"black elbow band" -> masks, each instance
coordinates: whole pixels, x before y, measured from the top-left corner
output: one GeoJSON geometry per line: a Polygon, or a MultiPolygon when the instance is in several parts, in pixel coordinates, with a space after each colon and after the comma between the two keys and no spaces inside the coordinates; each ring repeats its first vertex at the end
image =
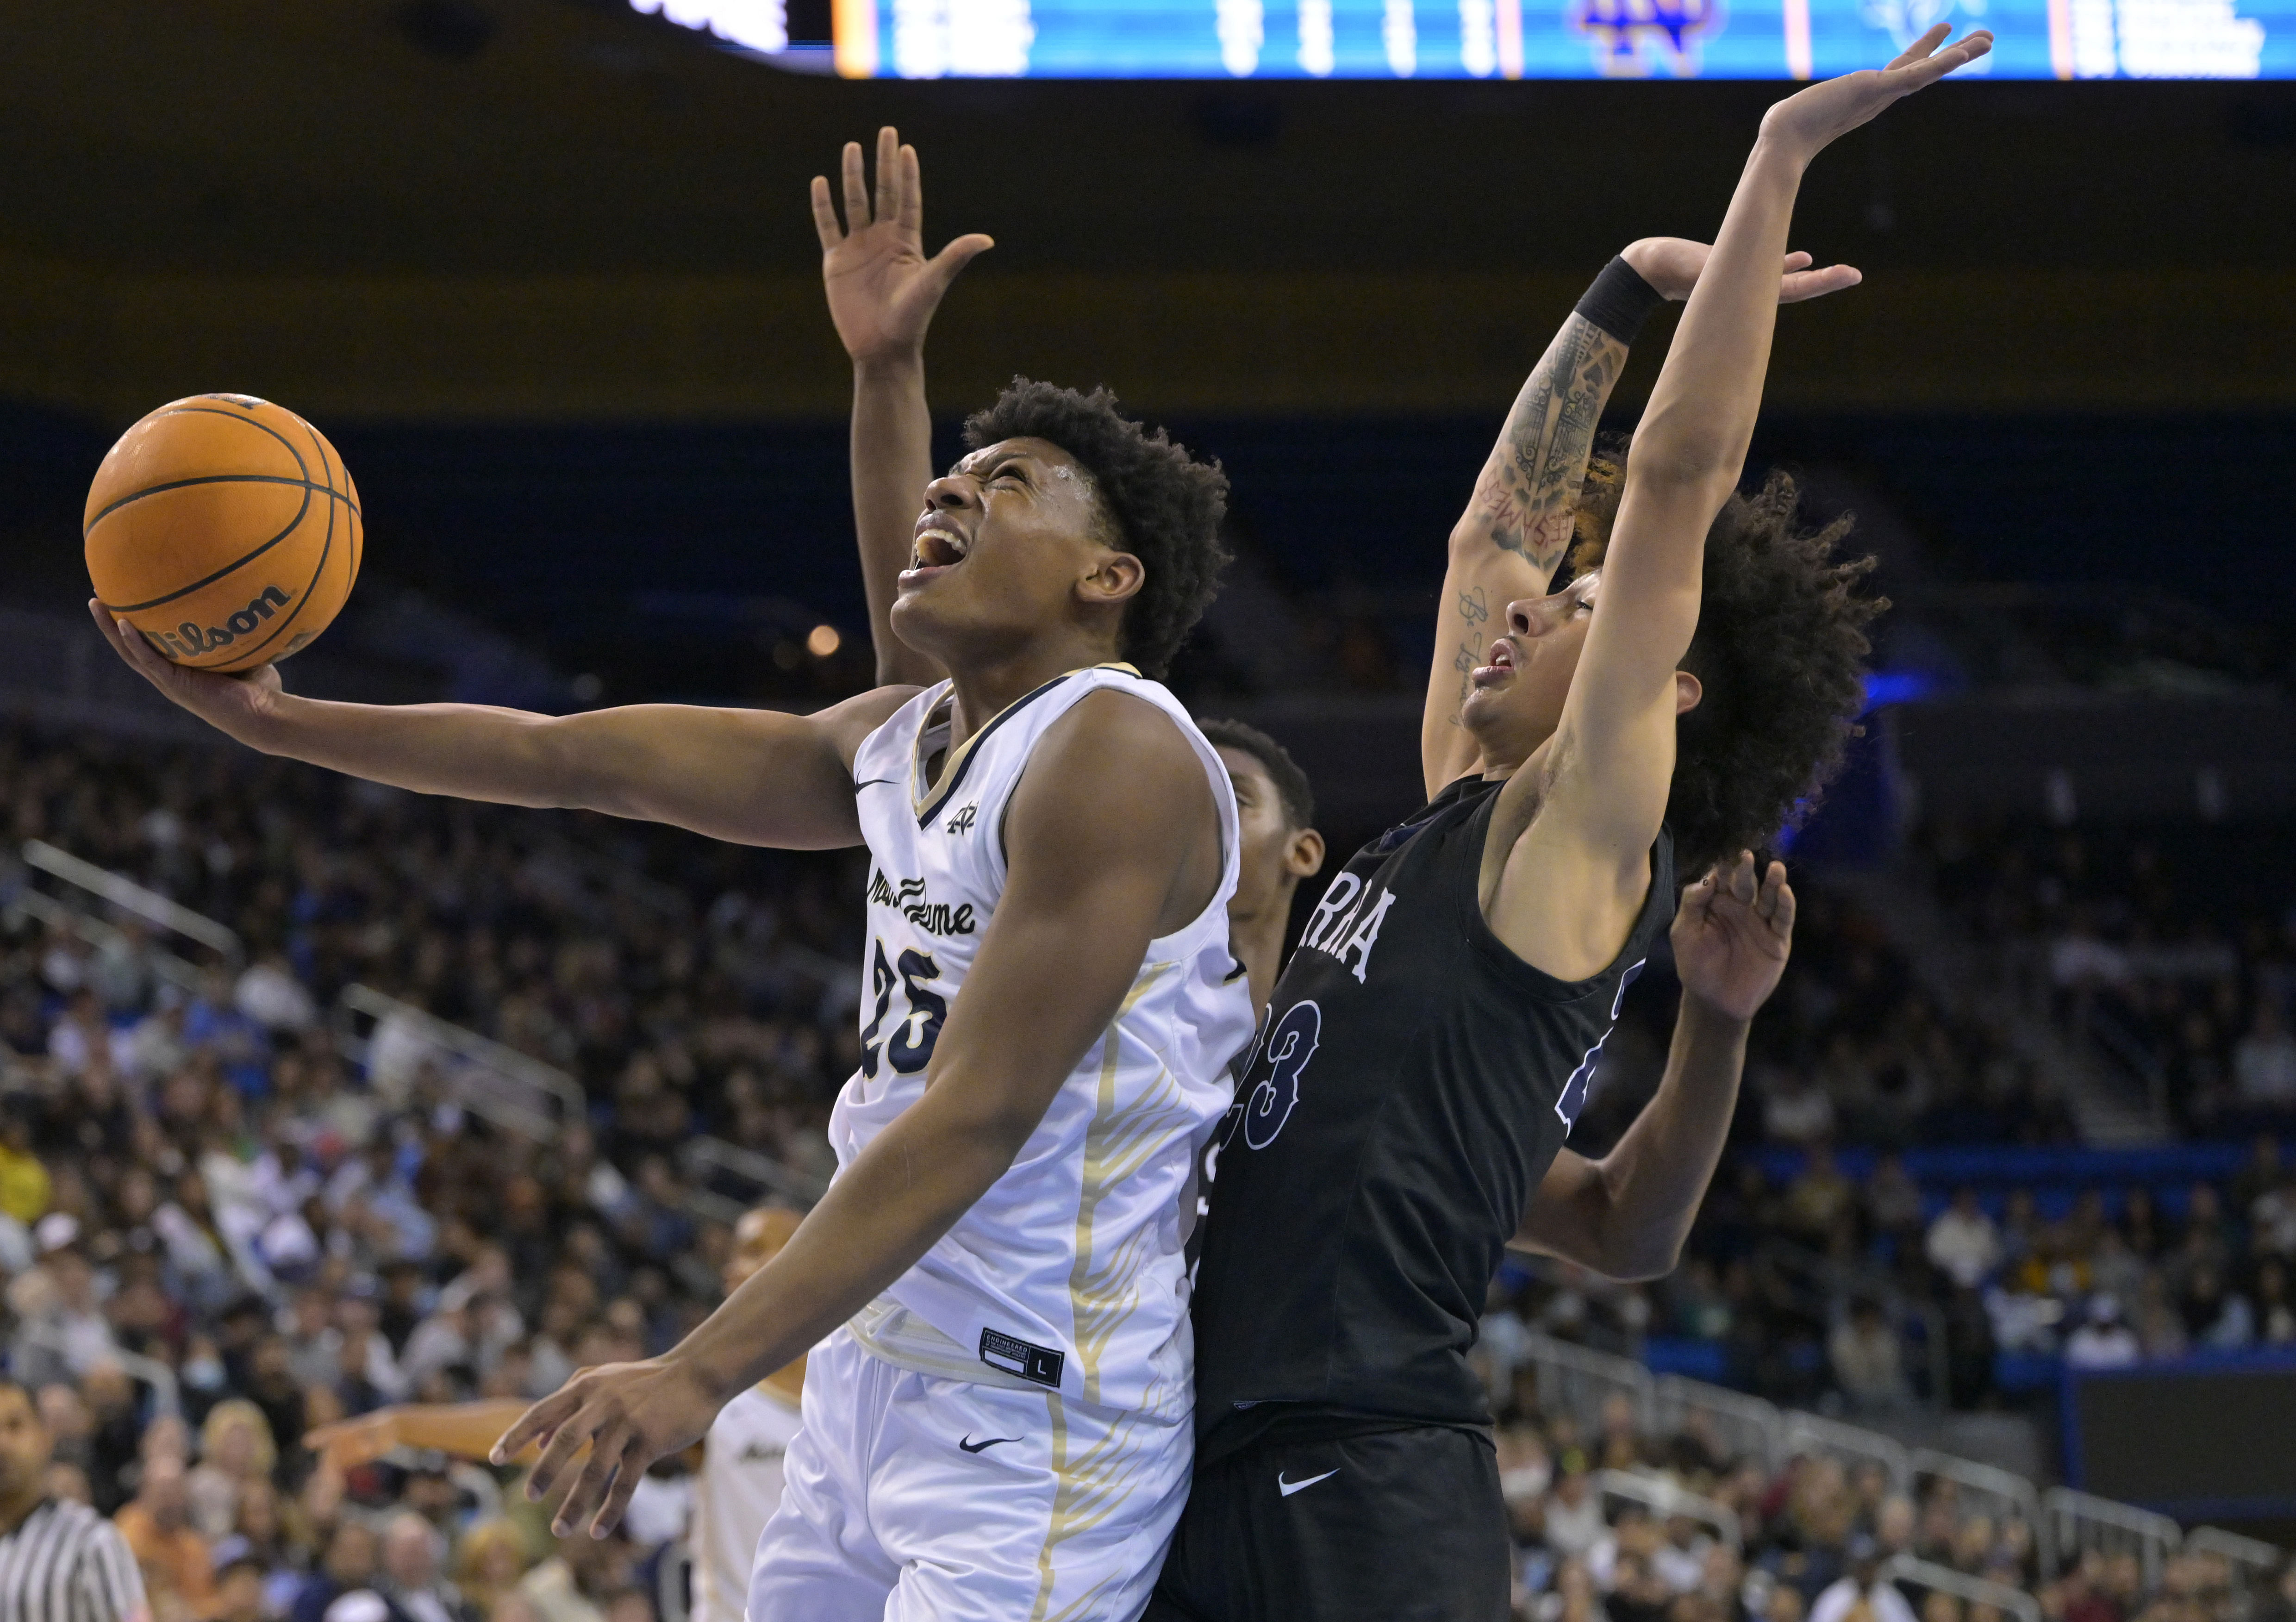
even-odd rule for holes
{"type": "Polygon", "coordinates": [[[1624,344],[1631,345],[1648,316],[1666,300],[1621,257],[1613,257],[1576,305],[1574,312],[1624,344]]]}

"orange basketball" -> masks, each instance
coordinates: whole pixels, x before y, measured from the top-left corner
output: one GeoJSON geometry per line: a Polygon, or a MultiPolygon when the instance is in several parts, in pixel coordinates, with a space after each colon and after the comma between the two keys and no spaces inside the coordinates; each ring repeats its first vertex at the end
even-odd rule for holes
{"type": "Polygon", "coordinates": [[[98,468],[84,512],[86,564],[97,598],[175,663],[217,671],[242,671],[287,657],[309,643],[340,612],[359,569],[364,534],[356,487],[327,439],[300,417],[276,405],[242,395],[211,394],[179,400],[149,414],[122,435],[98,468]]]}

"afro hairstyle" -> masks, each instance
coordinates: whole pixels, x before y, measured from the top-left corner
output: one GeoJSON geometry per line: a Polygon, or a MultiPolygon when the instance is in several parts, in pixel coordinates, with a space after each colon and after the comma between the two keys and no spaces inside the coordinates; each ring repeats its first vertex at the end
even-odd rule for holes
{"type": "MultiPolygon", "coordinates": [[[[1706,536],[1698,626],[1681,667],[1700,680],[1704,696],[1677,724],[1677,750],[1666,819],[1674,837],[1677,870],[1687,881],[1743,849],[1760,849],[1816,807],[1826,783],[1837,774],[1863,709],[1869,625],[1890,603],[1863,589],[1876,560],[1835,556],[1853,524],[1847,514],[1813,530],[1800,522],[1800,491],[1789,473],[1773,470],[1754,494],[1732,493],[1706,536]]],[[[1625,447],[1607,444],[1594,460],[1580,500],[1571,564],[1578,574],[1599,565],[1624,487],[1625,447]]]]}
{"type": "Polygon", "coordinates": [[[1216,593],[1220,571],[1230,557],[1219,539],[1229,484],[1218,462],[1200,462],[1164,433],[1123,416],[1112,394],[1103,387],[1087,394],[1017,376],[994,404],[967,419],[964,441],[970,451],[1015,438],[1037,438],[1061,447],[1091,476],[1113,530],[1111,544],[1140,559],[1146,578],[1123,615],[1120,651],[1147,676],[1160,678],[1216,593]]]}
{"type": "Polygon", "coordinates": [[[1309,778],[1284,747],[1262,731],[1237,719],[1213,718],[1200,720],[1199,726],[1206,739],[1217,748],[1233,748],[1253,757],[1263,765],[1277,791],[1289,827],[1296,831],[1314,827],[1314,797],[1309,778]]]}

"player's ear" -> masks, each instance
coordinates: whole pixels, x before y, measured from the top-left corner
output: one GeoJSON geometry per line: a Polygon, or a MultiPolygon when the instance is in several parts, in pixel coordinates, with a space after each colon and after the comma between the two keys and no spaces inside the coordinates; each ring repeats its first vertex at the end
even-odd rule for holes
{"type": "Polygon", "coordinates": [[[1136,594],[1145,584],[1145,568],[1136,557],[1126,552],[1103,551],[1093,558],[1091,569],[1079,579],[1077,589],[1082,601],[1095,605],[1120,604],[1136,594]]]}
{"type": "Polygon", "coordinates": [[[1311,828],[1294,831],[1286,850],[1284,863],[1286,872],[1300,879],[1311,878],[1321,870],[1326,853],[1325,841],[1318,831],[1311,828]]]}
{"type": "Polygon", "coordinates": [[[1676,676],[1676,714],[1679,716],[1695,709],[1702,700],[1702,685],[1695,676],[1686,671],[1677,670],[1676,676]]]}

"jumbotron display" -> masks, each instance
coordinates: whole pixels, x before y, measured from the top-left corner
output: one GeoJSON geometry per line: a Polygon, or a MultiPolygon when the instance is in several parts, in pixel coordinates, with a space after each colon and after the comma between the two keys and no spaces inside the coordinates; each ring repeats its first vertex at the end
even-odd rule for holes
{"type": "MultiPolygon", "coordinates": [[[[1965,73],[2018,78],[2296,77],[2296,0],[835,0],[835,67],[847,77],[1628,78],[1716,77],[1780,79],[1821,78],[1882,63],[1933,23],[1992,29],[1997,45],[1965,73]]],[[[772,53],[787,43],[782,0],[633,0],[637,8],[709,30],[729,45],[772,53]]]]}

